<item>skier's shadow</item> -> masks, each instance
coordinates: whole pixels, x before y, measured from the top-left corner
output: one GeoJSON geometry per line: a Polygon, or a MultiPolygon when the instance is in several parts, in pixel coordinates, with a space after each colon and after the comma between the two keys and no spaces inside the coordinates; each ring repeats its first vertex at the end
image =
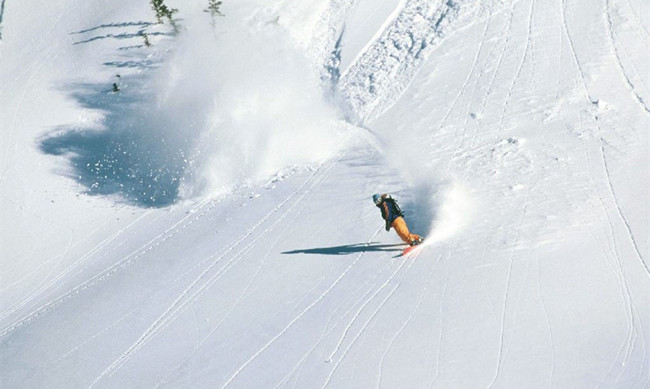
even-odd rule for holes
{"type": "Polygon", "coordinates": [[[403,244],[382,244],[374,242],[369,243],[362,243],[328,247],[295,250],[283,252],[282,254],[309,254],[332,255],[346,255],[363,252],[401,252],[405,245],[403,244]]]}

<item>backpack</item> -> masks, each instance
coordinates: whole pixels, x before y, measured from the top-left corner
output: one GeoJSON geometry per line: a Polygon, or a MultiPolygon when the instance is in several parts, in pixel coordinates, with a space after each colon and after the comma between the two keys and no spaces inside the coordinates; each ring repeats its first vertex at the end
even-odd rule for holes
{"type": "Polygon", "coordinates": [[[398,205],[396,200],[391,197],[389,197],[384,200],[388,205],[390,209],[391,213],[392,213],[397,216],[402,217],[404,216],[399,206],[398,205]]]}

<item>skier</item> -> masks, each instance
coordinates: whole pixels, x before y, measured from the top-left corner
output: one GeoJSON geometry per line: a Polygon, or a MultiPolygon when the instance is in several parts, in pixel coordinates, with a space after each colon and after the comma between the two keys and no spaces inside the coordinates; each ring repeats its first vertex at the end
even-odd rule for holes
{"type": "Polygon", "coordinates": [[[410,233],[401,211],[396,201],[392,198],[390,194],[374,194],[372,198],[376,206],[380,208],[382,217],[386,223],[385,228],[388,232],[392,226],[398,235],[403,241],[411,246],[417,245],[423,241],[423,238],[416,234],[410,233]]]}

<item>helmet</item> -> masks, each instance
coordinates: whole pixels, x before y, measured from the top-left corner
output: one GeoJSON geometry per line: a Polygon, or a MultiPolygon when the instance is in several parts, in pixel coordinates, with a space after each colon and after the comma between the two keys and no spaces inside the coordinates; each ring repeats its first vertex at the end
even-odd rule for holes
{"type": "Polygon", "coordinates": [[[373,202],[377,205],[379,205],[381,203],[382,199],[380,194],[375,194],[371,197],[373,198],[373,202]]]}

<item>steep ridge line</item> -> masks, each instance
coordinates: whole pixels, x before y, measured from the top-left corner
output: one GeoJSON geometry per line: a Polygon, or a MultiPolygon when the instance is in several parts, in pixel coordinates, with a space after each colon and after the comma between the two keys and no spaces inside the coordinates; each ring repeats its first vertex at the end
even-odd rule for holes
{"type": "MultiPolygon", "coordinates": [[[[473,2],[464,0],[448,0],[440,5],[421,0],[410,0],[403,8],[398,16],[386,28],[373,44],[366,47],[366,51],[359,55],[341,78],[339,85],[339,91],[358,121],[362,123],[371,121],[398,100],[417,72],[421,64],[430,52],[441,43],[443,38],[468,26],[481,19],[480,15],[486,13],[485,5],[477,5],[473,2]]],[[[500,2],[499,7],[504,8],[500,2]]]]}

